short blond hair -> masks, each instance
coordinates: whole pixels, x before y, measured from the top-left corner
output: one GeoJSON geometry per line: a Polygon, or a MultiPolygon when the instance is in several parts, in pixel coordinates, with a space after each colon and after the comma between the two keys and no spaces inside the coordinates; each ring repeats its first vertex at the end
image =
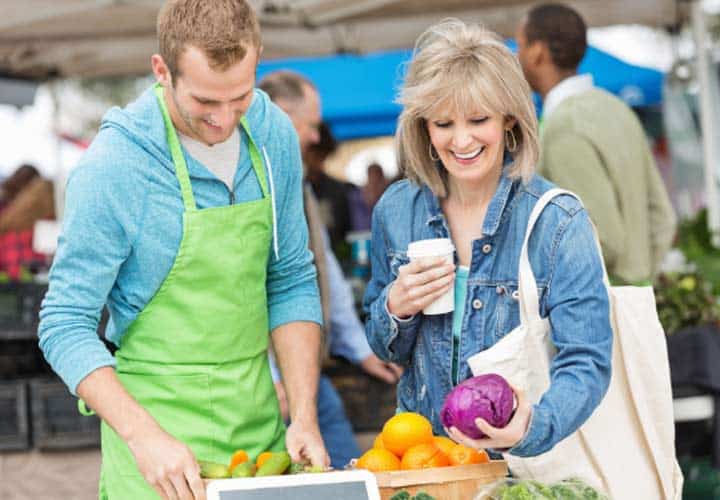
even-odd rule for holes
{"type": "Polygon", "coordinates": [[[426,122],[429,116],[443,105],[451,104],[457,110],[481,109],[485,113],[496,113],[516,121],[512,130],[518,147],[512,154],[514,162],[508,173],[512,179],[521,178],[525,183],[532,176],[539,154],[537,120],[529,86],[517,59],[496,34],[475,24],[466,24],[456,19],[446,19],[428,29],[418,38],[398,101],[404,107],[399,117],[396,141],[398,160],[408,178],[418,184],[426,184],[439,198],[447,195],[447,173],[444,168],[439,168],[429,154],[430,140],[426,122]]]}
{"type": "Polygon", "coordinates": [[[244,58],[251,46],[258,49],[262,46],[259,23],[253,10],[245,0],[167,0],[159,11],[157,22],[157,30],[160,54],[170,70],[171,76],[178,76],[178,60],[187,46],[191,45],[201,50],[208,58],[211,68],[222,71],[244,58]]]}

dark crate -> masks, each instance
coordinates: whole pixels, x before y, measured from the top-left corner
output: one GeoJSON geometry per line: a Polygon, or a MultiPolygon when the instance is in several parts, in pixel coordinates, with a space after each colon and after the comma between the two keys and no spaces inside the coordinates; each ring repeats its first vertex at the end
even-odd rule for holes
{"type": "Polygon", "coordinates": [[[33,442],[35,447],[43,450],[64,449],[99,446],[100,440],[100,422],[97,416],[84,416],[79,413],[77,405],[77,398],[71,395],[65,385],[57,379],[40,379],[30,381],[31,411],[33,428],[33,442]]]}
{"type": "Polygon", "coordinates": [[[23,339],[36,338],[36,334],[39,320],[38,316],[41,303],[47,290],[47,284],[23,283],[6,283],[0,285],[0,339],[23,339]]]}
{"type": "Polygon", "coordinates": [[[13,382],[6,382],[0,383],[0,452],[6,451],[27,450],[30,446],[30,434],[28,412],[28,405],[27,384],[23,381],[17,381],[13,382]]]}
{"type": "Polygon", "coordinates": [[[0,340],[0,380],[16,379],[23,378],[33,378],[51,374],[52,372],[49,366],[46,362],[39,347],[37,339],[26,339],[16,340],[0,340]]]}
{"type": "Polygon", "coordinates": [[[337,359],[333,359],[325,364],[323,373],[328,376],[342,398],[348,418],[356,432],[380,430],[385,422],[395,414],[396,404],[396,386],[390,385],[366,374],[361,368],[346,361],[337,359]]]}

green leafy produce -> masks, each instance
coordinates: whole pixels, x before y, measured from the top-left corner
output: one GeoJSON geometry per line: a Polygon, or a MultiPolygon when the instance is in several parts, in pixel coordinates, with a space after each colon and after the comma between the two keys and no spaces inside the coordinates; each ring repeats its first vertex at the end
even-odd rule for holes
{"type": "Polygon", "coordinates": [[[607,500],[607,498],[580,480],[572,479],[550,485],[546,485],[532,480],[521,480],[510,478],[490,487],[490,491],[481,492],[490,500],[607,500]]]}
{"type": "Polygon", "coordinates": [[[659,319],[667,335],[670,335],[686,327],[720,322],[720,304],[717,297],[713,292],[713,286],[706,278],[697,272],[686,272],[682,273],[671,273],[661,274],[658,278],[655,285],[655,295],[659,319]]]}
{"type": "Polygon", "coordinates": [[[390,500],[436,500],[434,497],[424,492],[420,491],[415,496],[411,496],[409,492],[405,490],[401,490],[390,498],[390,500]]]}

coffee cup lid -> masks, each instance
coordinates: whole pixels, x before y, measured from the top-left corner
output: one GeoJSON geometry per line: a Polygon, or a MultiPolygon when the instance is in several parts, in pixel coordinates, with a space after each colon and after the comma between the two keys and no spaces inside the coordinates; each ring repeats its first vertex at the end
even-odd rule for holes
{"type": "Polygon", "coordinates": [[[420,240],[412,242],[408,245],[407,254],[410,258],[420,257],[443,256],[454,252],[455,248],[450,238],[436,238],[434,239],[430,239],[420,240]]]}

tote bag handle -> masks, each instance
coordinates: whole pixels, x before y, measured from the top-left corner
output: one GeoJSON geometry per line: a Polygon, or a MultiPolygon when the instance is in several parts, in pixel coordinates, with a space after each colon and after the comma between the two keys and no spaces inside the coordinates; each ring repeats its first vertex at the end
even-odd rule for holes
{"type": "MultiPolygon", "coordinates": [[[[564,194],[574,197],[582,206],[582,201],[575,193],[559,188],[553,188],[544,193],[535,204],[529,218],[523,243],[520,254],[518,280],[521,322],[524,326],[541,319],[539,308],[539,299],[537,291],[537,283],[529,261],[528,248],[529,239],[535,225],[546,205],[555,197],[564,194]]],[[[603,280],[606,287],[610,286],[608,277],[596,228],[591,220],[594,238],[600,257],[601,264],[603,271],[603,280]]]]}

